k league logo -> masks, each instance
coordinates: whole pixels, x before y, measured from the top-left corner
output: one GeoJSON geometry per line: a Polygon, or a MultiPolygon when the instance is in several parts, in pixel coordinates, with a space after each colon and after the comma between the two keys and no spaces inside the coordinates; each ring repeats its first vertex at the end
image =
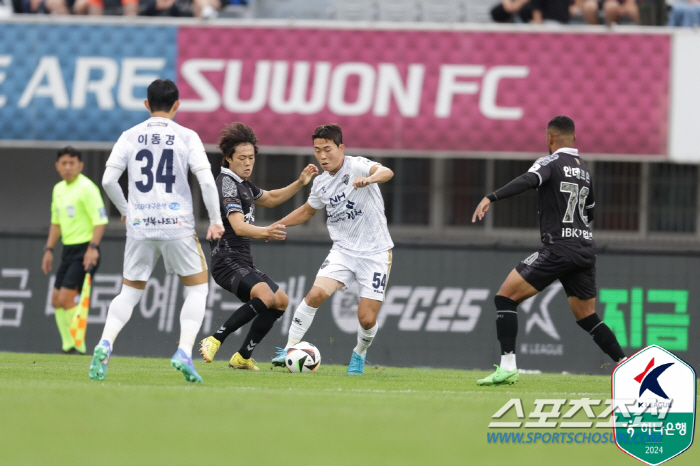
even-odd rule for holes
{"type": "Polygon", "coordinates": [[[627,404],[629,411],[627,418],[618,413],[614,413],[615,418],[614,427],[616,442],[620,449],[631,456],[649,465],[658,465],[680,454],[689,448],[693,441],[696,406],[696,377],[694,369],[684,361],[660,346],[652,345],[641,350],[630,357],[616,367],[612,375],[612,397],[615,405],[627,404]]]}

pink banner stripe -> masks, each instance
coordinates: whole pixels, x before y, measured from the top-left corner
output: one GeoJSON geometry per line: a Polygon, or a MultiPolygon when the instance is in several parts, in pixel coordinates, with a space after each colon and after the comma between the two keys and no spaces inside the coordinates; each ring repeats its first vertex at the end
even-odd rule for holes
{"type": "Polygon", "coordinates": [[[577,122],[578,146],[586,154],[667,155],[670,48],[670,36],[660,34],[480,32],[258,28],[179,28],[177,72],[183,106],[177,121],[197,131],[207,143],[216,143],[220,129],[231,121],[241,120],[255,129],[262,145],[309,147],[312,130],[321,123],[336,122],[342,125],[350,148],[470,152],[543,152],[544,126],[556,114],[570,115],[577,122]]]}

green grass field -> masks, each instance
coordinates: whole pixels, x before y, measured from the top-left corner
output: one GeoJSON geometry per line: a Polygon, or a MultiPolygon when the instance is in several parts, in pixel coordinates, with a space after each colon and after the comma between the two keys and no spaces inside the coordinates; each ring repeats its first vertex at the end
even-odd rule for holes
{"type": "MultiPolygon", "coordinates": [[[[260,363],[261,372],[228,370],[226,361],[196,364],[205,384],[190,384],[163,359],[115,357],[111,360],[107,379],[103,382],[90,382],[87,373],[90,357],[36,354],[0,353],[0,465],[124,465],[128,464],[177,465],[400,465],[623,465],[642,464],[621,452],[614,444],[488,444],[486,435],[491,416],[511,398],[522,398],[525,416],[534,409],[535,398],[610,398],[609,377],[552,374],[522,375],[519,384],[506,387],[477,387],[474,381],[488,373],[477,371],[367,367],[365,376],[346,376],[344,366],[323,366],[314,374],[292,374],[260,363]]],[[[700,451],[696,445],[669,463],[676,466],[700,464],[700,451]]],[[[603,432],[599,429],[585,429],[586,433],[603,432]]],[[[515,420],[515,415],[507,416],[501,420],[515,420]]]]}

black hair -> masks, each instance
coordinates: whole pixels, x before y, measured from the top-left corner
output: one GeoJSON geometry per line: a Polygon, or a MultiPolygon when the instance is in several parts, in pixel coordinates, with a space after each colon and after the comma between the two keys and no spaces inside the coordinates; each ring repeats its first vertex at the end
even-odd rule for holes
{"type": "Polygon", "coordinates": [[[575,126],[574,122],[569,116],[560,115],[553,118],[548,124],[547,128],[548,130],[551,128],[556,130],[563,135],[575,135],[575,126]]]}
{"type": "Polygon", "coordinates": [[[163,111],[168,112],[171,110],[175,102],[179,100],[179,91],[175,83],[168,79],[157,79],[150,84],[147,90],[147,98],[151,112],[163,111]]]}
{"type": "Polygon", "coordinates": [[[235,151],[237,146],[248,143],[253,145],[256,156],[259,150],[257,145],[258,141],[257,137],[252,128],[240,122],[233,122],[221,130],[221,133],[218,146],[223,153],[223,157],[221,163],[221,167],[228,167],[228,163],[226,159],[232,156],[235,151]]]}
{"type": "Polygon", "coordinates": [[[332,123],[331,124],[323,125],[317,127],[314,132],[312,136],[312,140],[319,139],[324,139],[332,141],[339,147],[343,142],[342,129],[338,124],[332,123]]]}
{"type": "Polygon", "coordinates": [[[57,160],[58,160],[64,155],[68,155],[72,157],[77,157],[79,161],[81,161],[82,163],[82,159],[81,152],[74,147],[72,146],[66,146],[58,151],[57,154],[57,160]]]}

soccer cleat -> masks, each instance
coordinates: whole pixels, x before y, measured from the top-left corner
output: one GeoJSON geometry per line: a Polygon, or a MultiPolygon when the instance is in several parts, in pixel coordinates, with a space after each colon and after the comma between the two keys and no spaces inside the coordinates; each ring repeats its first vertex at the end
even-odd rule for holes
{"type": "Polygon", "coordinates": [[[357,375],[364,374],[365,357],[361,356],[354,351],[353,352],[350,363],[347,369],[346,374],[355,374],[357,375]]]}
{"type": "Polygon", "coordinates": [[[508,371],[503,369],[499,366],[495,364],[496,371],[490,375],[483,379],[480,379],[477,381],[477,385],[482,386],[491,386],[508,385],[516,383],[518,381],[519,375],[518,370],[508,371]]]}
{"type": "Polygon", "coordinates": [[[276,353],[275,357],[271,360],[271,364],[274,366],[283,367],[287,364],[285,362],[287,351],[285,348],[276,347],[276,353]]]}
{"type": "Polygon", "coordinates": [[[195,367],[194,367],[192,359],[187,356],[182,349],[178,348],[178,349],[171,359],[171,366],[182,372],[186,381],[191,382],[202,383],[202,379],[197,372],[195,367]]]}
{"type": "Polygon", "coordinates": [[[220,348],[221,342],[212,336],[210,336],[200,341],[200,352],[203,358],[206,363],[211,363],[213,360],[215,355],[220,348]]]}
{"type": "Polygon", "coordinates": [[[89,369],[89,376],[91,380],[104,380],[106,376],[109,361],[111,354],[111,346],[107,340],[102,340],[94,349],[93,357],[89,369]]]}
{"type": "Polygon", "coordinates": [[[232,357],[229,362],[229,367],[239,369],[246,369],[250,370],[259,371],[259,368],[255,365],[256,361],[252,357],[248,359],[244,359],[237,351],[232,357]]]}

